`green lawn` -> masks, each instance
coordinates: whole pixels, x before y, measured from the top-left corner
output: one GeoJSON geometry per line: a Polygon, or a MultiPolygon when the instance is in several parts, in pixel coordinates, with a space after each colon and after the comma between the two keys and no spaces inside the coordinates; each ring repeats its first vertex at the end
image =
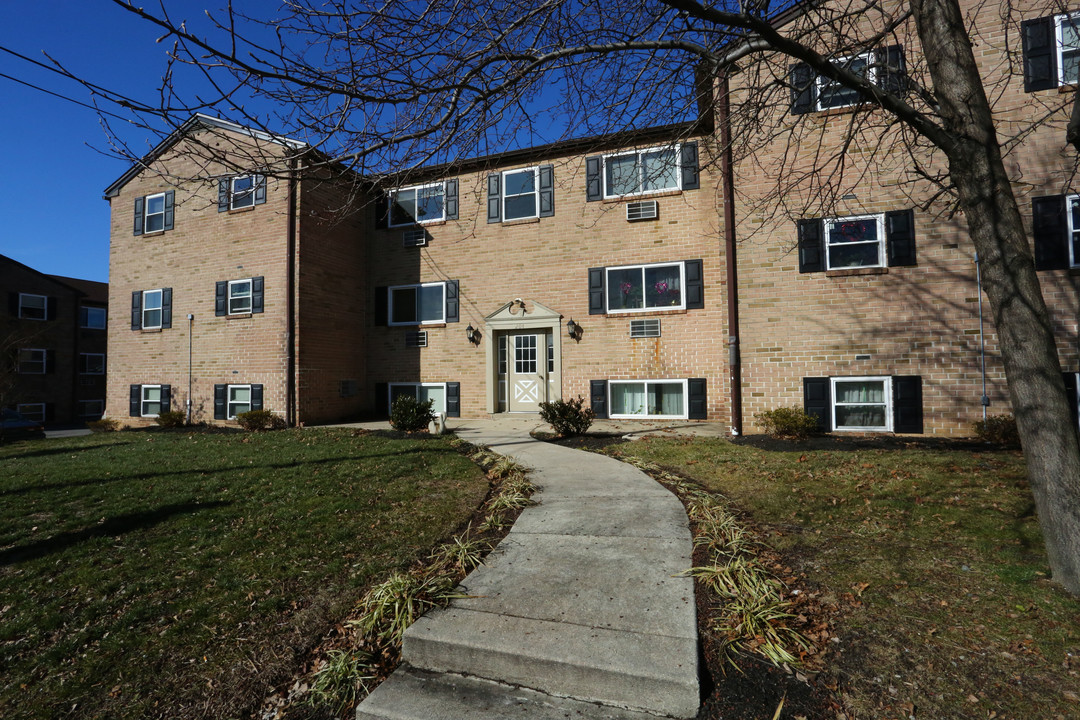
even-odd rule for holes
{"type": "Polygon", "coordinates": [[[304,654],[354,605],[364,587],[392,569],[405,567],[468,519],[489,488],[482,472],[441,438],[398,439],[346,430],[293,430],[266,434],[194,432],[128,432],[0,445],[0,718],[79,718],[228,717],[247,715],[275,686],[291,677],[304,654]]]}
{"type": "Polygon", "coordinates": [[[833,619],[826,670],[839,684],[840,697],[850,716],[861,718],[979,718],[1080,717],[1080,603],[1049,582],[1049,573],[1021,455],[961,444],[821,438],[802,445],[752,440],[734,444],[724,440],[647,439],[608,448],[610,454],[636,457],[679,472],[724,495],[762,530],[767,543],[778,550],[833,619]]]}

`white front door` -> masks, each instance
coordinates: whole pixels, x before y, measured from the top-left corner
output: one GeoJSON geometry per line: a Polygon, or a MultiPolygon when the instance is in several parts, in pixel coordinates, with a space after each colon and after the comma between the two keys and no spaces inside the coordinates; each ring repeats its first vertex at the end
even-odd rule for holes
{"type": "Polygon", "coordinates": [[[507,410],[511,412],[539,412],[539,403],[548,400],[548,386],[547,337],[546,333],[525,332],[523,333],[511,333],[507,335],[506,389],[507,393],[507,410]]]}

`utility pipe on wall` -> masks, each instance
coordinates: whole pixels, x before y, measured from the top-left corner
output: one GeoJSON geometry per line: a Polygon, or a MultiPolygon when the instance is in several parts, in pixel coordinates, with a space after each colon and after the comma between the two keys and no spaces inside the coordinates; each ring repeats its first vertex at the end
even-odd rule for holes
{"type": "Polygon", "coordinates": [[[740,338],[739,325],[735,218],[732,137],[730,120],[729,87],[727,69],[721,69],[718,73],[719,86],[718,111],[720,129],[724,230],[727,296],[728,357],[731,421],[731,433],[736,436],[742,434],[741,363],[739,348],[740,338]]]}

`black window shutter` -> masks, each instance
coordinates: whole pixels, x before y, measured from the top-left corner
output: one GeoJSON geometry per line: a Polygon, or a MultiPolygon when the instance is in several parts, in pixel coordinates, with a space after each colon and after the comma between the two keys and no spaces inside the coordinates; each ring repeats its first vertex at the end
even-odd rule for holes
{"type": "Polygon", "coordinates": [[[875,53],[876,75],[876,84],[886,92],[901,96],[906,93],[906,74],[905,59],[902,46],[896,45],[880,49],[875,53]]]}
{"type": "Polygon", "coordinates": [[[501,222],[501,176],[498,174],[490,174],[487,180],[487,223],[493,223],[501,222]]]}
{"type": "Polygon", "coordinates": [[[267,192],[267,180],[265,175],[256,175],[253,177],[254,185],[254,204],[263,204],[266,202],[267,192]]]}
{"type": "Polygon", "coordinates": [[[587,200],[589,202],[602,200],[603,196],[602,183],[602,156],[592,156],[586,158],[586,188],[587,200]]]}
{"type": "Polygon", "coordinates": [[[705,307],[704,298],[703,263],[701,259],[685,260],[685,279],[686,283],[685,294],[686,309],[702,309],[705,307]]]}
{"type": "Polygon", "coordinates": [[[376,224],[376,229],[385,229],[389,227],[389,212],[390,202],[388,193],[382,192],[376,198],[375,204],[376,224]]]}
{"type": "Polygon", "coordinates": [[[589,315],[605,314],[605,268],[601,267],[599,268],[590,268],[588,272],[589,315]]]}
{"type": "Polygon", "coordinates": [[[172,325],[172,288],[162,288],[161,329],[169,329],[172,325]]]}
{"type": "Polygon", "coordinates": [[[600,419],[604,419],[608,418],[607,402],[607,380],[590,380],[590,389],[591,407],[596,418],[600,419]]]}
{"type": "Polygon", "coordinates": [[[1067,211],[1065,195],[1034,197],[1032,203],[1035,266],[1037,270],[1067,269],[1069,265],[1067,211]]]}
{"type": "Polygon", "coordinates": [[[252,313],[264,313],[264,278],[261,276],[252,278],[252,313]]]}
{"type": "Polygon", "coordinates": [[[9,299],[8,308],[11,315],[18,318],[19,311],[20,297],[18,292],[13,291],[8,294],[9,299]]]}
{"type": "Polygon", "coordinates": [[[700,181],[698,155],[698,146],[697,142],[687,142],[682,144],[680,151],[681,180],[683,190],[696,189],[700,188],[700,181]]]}
{"type": "Polygon", "coordinates": [[[886,238],[888,266],[916,266],[916,250],[914,220],[914,210],[906,210],[889,212],[885,213],[886,238]]]}
{"type": "Polygon", "coordinates": [[[803,379],[804,389],[804,411],[817,419],[819,429],[827,432],[832,429],[831,410],[831,396],[830,379],[809,377],[803,379]]]}
{"type": "Polygon", "coordinates": [[[214,418],[217,420],[223,420],[227,419],[227,385],[223,384],[214,384],[214,418]]]}
{"type": "Polygon", "coordinates": [[[539,166],[539,217],[549,217],[554,216],[554,196],[553,173],[553,165],[548,165],[539,166]]]}
{"type": "Polygon", "coordinates": [[[375,287],[374,307],[375,315],[374,322],[376,326],[384,326],[388,325],[388,286],[375,287]]]}
{"type": "Polygon", "coordinates": [[[218,212],[224,212],[229,210],[230,198],[230,192],[231,178],[228,177],[219,179],[218,208],[218,212]]]}
{"type": "Polygon", "coordinates": [[[791,87],[791,114],[804,114],[812,112],[816,109],[816,75],[809,66],[803,63],[792,65],[789,71],[789,80],[791,87]]]}
{"type": "Polygon", "coordinates": [[[923,414],[921,385],[921,376],[897,376],[892,378],[893,396],[893,431],[899,433],[912,433],[919,434],[923,433],[923,414]]]}
{"type": "Polygon", "coordinates": [[[58,299],[50,296],[51,297],[47,297],[46,306],[46,319],[51,321],[56,319],[57,313],[57,305],[58,299]]]}
{"type": "Polygon", "coordinates": [[[446,323],[460,322],[459,282],[455,280],[446,281],[445,290],[446,288],[446,323]]]}
{"type": "Polygon", "coordinates": [[[224,316],[228,314],[227,307],[228,284],[227,281],[217,281],[215,293],[215,316],[224,316]]]}
{"type": "Polygon", "coordinates": [[[376,383],[374,390],[375,394],[374,401],[374,406],[377,417],[383,418],[389,416],[389,400],[388,393],[389,391],[387,383],[376,383]]]}
{"type": "Polygon", "coordinates": [[[1053,15],[1025,21],[1021,23],[1025,92],[1057,88],[1058,80],[1056,37],[1053,15]]]}
{"type": "Polygon", "coordinates": [[[800,273],[819,272],[825,270],[824,254],[823,221],[819,219],[806,219],[797,221],[799,268],[800,273]]]}
{"type": "Polygon", "coordinates": [[[134,204],[134,233],[135,237],[144,233],[144,217],[145,197],[136,197],[134,204]]]}
{"type": "Polygon", "coordinates": [[[171,385],[161,385],[161,412],[167,412],[171,410],[171,385]]]}
{"type": "Polygon", "coordinates": [[[172,230],[174,227],[174,208],[175,192],[171,190],[165,193],[164,204],[164,230],[172,230]]]}
{"type": "Polygon", "coordinates": [[[460,382],[448,382],[446,385],[446,409],[448,417],[460,417],[460,382]]]}
{"type": "Polygon", "coordinates": [[[45,353],[45,370],[46,374],[54,374],[55,372],[56,359],[55,350],[47,349],[45,353]]]}
{"type": "Polygon", "coordinates": [[[705,378],[692,378],[688,380],[687,388],[688,399],[687,403],[688,411],[688,419],[695,419],[702,420],[707,419],[707,382],[705,378]]]}
{"type": "Polygon", "coordinates": [[[250,404],[251,410],[263,410],[263,384],[251,384],[251,400],[250,404]]]}
{"type": "Polygon", "coordinates": [[[133,417],[137,417],[141,416],[141,385],[132,384],[129,388],[130,392],[129,401],[129,416],[133,417]]]}
{"type": "Polygon", "coordinates": [[[1067,399],[1071,413],[1072,421],[1074,430],[1080,430],[1080,401],[1078,401],[1078,377],[1080,377],[1080,373],[1072,373],[1068,372],[1063,374],[1063,378],[1067,394],[1067,399]]]}
{"type": "Polygon", "coordinates": [[[142,296],[142,291],[132,291],[131,316],[131,330],[141,330],[141,324],[142,296]]]}
{"type": "Polygon", "coordinates": [[[458,220],[458,179],[448,179],[445,184],[445,192],[444,199],[445,215],[447,220],[458,220]]]}

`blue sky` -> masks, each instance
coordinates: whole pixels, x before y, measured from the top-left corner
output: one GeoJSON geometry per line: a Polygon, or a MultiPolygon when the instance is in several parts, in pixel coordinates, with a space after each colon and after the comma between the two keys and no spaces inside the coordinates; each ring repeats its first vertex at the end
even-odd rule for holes
{"type": "MultiPolygon", "coordinates": [[[[5,171],[0,178],[0,253],[46,273],[103,281],[108,280],[109,205],[102,197],[104,188],[125,171],[128,164],[107,154],[108,139],[95,112],[0,77],[0,134],[5,138],[5,171]]],[[[35,2],[0,0],[0,47],[43,61],[43,50],[89,80],[151,102],[155,98],[165,66],[168,43],[157,44],[155,29],[106,0],[50,0],[35,2]]],[[[0,72],[85,102],[91,100],[85,88],[0,51],[0,72]]],[[[140,148],[153,140],[146,129],[124,128],[125,140],[140,148]]],[[[201,15],[200,3],[170,3],[174,7],[189,6],[191,16],[201,15]]]]}

